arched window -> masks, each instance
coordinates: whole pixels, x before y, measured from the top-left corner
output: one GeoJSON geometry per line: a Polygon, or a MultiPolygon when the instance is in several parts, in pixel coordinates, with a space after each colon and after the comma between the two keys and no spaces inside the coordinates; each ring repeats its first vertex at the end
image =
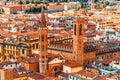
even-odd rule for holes
{"type": "Polygon", "coordinates": [[[44,45],[42,45],[42,51],[44,51],[44,45]]]}
{"type": "Polygon", "coordinates": [[[23,50],[22,48],[22,54],[26,53],[25,52],[24,48],[23,50]]]}
{"type": "Polygon", "coordinates": [[[82,35],[82,24],[80,24],[79,31],[79,35],[82,35]]]}
{"type": "Polygon", "coordinates": [[[46,42],[48,37],[46,34],[46,42]]]}
{"type": "Polygon", "coordinates": [[[36,43],[36,49],[38,49],[39,45],[38,47],[38,43],[36,43]]]}
{"type": "Polygon", "coordinates": [[[89,59],[88,61],[88,65],[90,63],[89,59]]]}
{"type": "Polygon", "coordinates": [[[44,42],[44,35],[42,35],[42,42],[44,42]]]}
{"type": "Polygon", "coordinates": [[[116,54],[114,54],[114,57],[116,57],[116,54]]]}
{"type": "Polygon", "coordinates": [[[35,49],[35,44],[33,44],[33,49],[35,49]]]}
{"type": "Polygon", "coordinates": [[[76,35],[76,24],[74,24],[74,35],[76,35]]]}
{"type": "Polygon", "coordinates": [[[112,58],[112,54],[111,53],[110,58],[112,58]]]}
{"type": "Polygon", "coordinates": [[[44,56],[42,56],[42,59],[44,59],[44,56]]]}

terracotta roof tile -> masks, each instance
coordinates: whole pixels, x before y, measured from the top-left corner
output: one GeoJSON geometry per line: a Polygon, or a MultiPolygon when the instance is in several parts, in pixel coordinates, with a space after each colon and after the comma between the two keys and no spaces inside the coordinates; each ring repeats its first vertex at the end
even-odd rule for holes
{"type": "Polygon", "coordinates": [[[63,65],[71,67],[76,67],[81,66],[80,63],[79,63],[75,61],[69,61],[71,62],[67,62],[63,64],[63,65]]]}
{"type": "Polygon", "coordinates": [[[32,72],[34,73],[30,73],[28,76],[33,79],[38,80],[46,80],[46,76],[37,72],[32,72]]]}
{"type": "Polygon", "coordinates": [[[82,70],[78,72],[80,75],[89,77],[93,78],[97,75],[95,74],[92,72],[91,71],[91,70],[82,70]]]}
{"type": "Polygon", "coordinates": [[[59,4],[61,5],[49,5],[49,8],[50,10],[55,9],[63,9],[64,8],[64,4],[59,4]]]}

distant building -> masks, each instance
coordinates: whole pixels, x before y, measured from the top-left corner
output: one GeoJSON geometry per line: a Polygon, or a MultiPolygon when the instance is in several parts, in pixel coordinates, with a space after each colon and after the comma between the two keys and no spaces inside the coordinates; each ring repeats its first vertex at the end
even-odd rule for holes
{"type": "MultiPolygon", "coordinates": [[[[30,73],[28,76],[28,80],[50,80],[50,78],[48,78],[44,75],[40,73],[36,72],[32,72],[34,73],[30,73]]],[[[52,78],[51,77],[51,79],[52,79],[52,78]]]]}
{"type": "Polygon", "coordinates": [[[13,80],[13,70],[11,69],[0,69],[0,80],[13,80]]]}
{"type": "Polygon", "coordinates": [[[69,61],[71,62],[67,62],[63,64],[63,72],[66,73],[74,73],[79,71],[83,69],[83,66],[78,63],[79,62],[73,61],[69,61]]]}
{"type": "Polygon", "coordinates": [[[15,14],[20,13],[18,12],[24,13],[24,12],[26,9],[26,5],[12,4],[14,5],[7,5],[3,7],[5,15],[6,14],[15,14]]]}
{"type": "Polygon", "coordinates": [[[6,62],[2,62],[1,61],[0,66],[1,64],[0,69],[1,67],[0,72],[0,80],[13,80],[24,79],[28,79],[27,75],[25,75],[29,72],[27,70],[22,67],[20,63],[7,61],[6,62]]]}

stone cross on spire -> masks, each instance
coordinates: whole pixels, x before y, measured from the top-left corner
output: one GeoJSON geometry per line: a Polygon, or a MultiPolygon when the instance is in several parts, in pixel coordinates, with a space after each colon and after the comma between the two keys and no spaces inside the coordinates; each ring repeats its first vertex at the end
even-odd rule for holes
{"type": "Polygon", "coordinates": [[[46,27],[46,20],[44,10],[43,6],[42,8],[40,21],[42,25],[42,27],[46,27]]]}

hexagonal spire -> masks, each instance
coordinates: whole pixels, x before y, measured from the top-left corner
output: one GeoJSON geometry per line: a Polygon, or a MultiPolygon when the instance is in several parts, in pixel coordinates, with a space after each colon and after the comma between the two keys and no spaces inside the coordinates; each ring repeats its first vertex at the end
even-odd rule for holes
{"type": "Polygon", "coordinates": [[[42,8],[40,21],[43,27],[46,27],[46,20],[44,10],[43,6],[42,8]]]}

